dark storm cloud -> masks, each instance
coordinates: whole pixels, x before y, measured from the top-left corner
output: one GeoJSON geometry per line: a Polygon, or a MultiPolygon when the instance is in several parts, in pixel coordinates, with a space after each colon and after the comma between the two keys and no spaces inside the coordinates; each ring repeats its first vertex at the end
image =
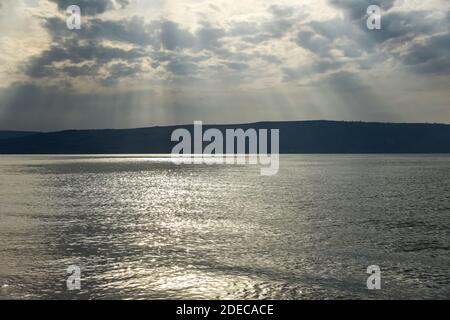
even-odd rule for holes
{"type": "Polygon", "coordinates": [[[95,42],[83,44],[76,41],[72,41],[64,44],[64,47],[57,45],[53,46],[49,49],[44,51],[37,57],[32,60],[26,67],[26,74],[33,78],[39,78],[64,74],[71,76],[80,75],[96,75],[101,66],[112,61],[121,60],[129,61],[145,56],[145,52],[139,49],[135,49],[125,50],[117,48],[102,46],[95,42]],[[73,64],[80,64],[86,62],[90,62],[93,64],[76,67],[58,67],[53,64],[58,62],[69,62],[73,64]],[[80,69],[86,69],[83,71],[80,69]]]}
{"type": "Polygon", "coordinates": [[[272,5],[269,7],[269,11],[275,16],[280,17],[291,17],[294,13],[294,8],[289,6],[276,5],[272,5]]]}
{"type": "Polygon", "coordinates": [[[258,43],[263,42],[269,39],[268,35],[262,32],[261,31],[261,27],[259,23],[255,22],[244,21],[240,22],[234,24],[229,32],[232,37],[238,37],[242,39],[242,41],[254,44],[258,43]]]}
{"type": "Polygon", "coordinates": [[[45,27],[55,41],[66,41],[69,39],[74,39],[93,40],[98,41],[107,40],[145,46],[146,45],[154,45],[156,40],[156,31],[158,27],[157,23],[150,24],[146,24],[142,18],[135,18],[120,20],[103,20],[95,18],[85,21],[82,29],[75,32],[67,29],[65,21],[59,18],[53,17],[45,20],[45,27]]]}
{"type": "Polygon", "coordinates": [[[160,40],[162,45],[165,49],[173,51],[179,49],[188,49],[186,48],[194,49],[198,51],[205,50],[214,50],[221,47],[220,39],[224,37],[226,33],[223,29],[207,26],[203,26],[194,33],[193,33],[186,29],[181,28],[177,23],[170,21],[164,21],[159,24],[160,34],[160,40]]]}
{"type": "MultiPolygon", "coordinates": [[[[51,2],[55,2],[60,10],[65,11],[68,7],[72,5],[76,5],[80,7],[82,14],[89,15],[91,16],[101,14],[110,9],[114,8],[114,3],[110,0],[50,0],[51,2]]],[[[127,2],[122,1],[122,4],[127,2]]]]}
{"type": "MultiPolygon", "coordinates": [[[[221,29],[207,26],[203,26],[194,33],[182,28],[176,23],[166,20],[153,22],[146,24],[143,19],[136,18],[111,21],[94,18],[87,20],[84,24],[82,29],[75,32],[67,29],[64,20],[55,17],[46,19],[44,25],[52,37],[54,45],[30,61],[26,68],[26,74],[33,78],[38,78],[62,75],[74,76],[89,75],[96,76],[101,68],[105,63],[123,61],[134,62],[138,59],[147,57],[155,59],[151,66],[155,68],[165,61],[171,62],[164,65],[170,73],[177,75],[184,75],[191,74],[199,69],[193,64],[206,60],[208,56],[196,54],[182,56],[178,51],[182,49],[191,49],[197,52],[207,50],[218,52],[221,46],[220,40],[226,33],[221,29]],[[115,47],[110,47],[103,44],[105,40],[134,45],[136,47],[127,50],[115,47]],[[81,64],[85,62],[90,62],[89,66],[67,66],[61,67],[57,62],[69,62],[75,64],[81,64]],[[164,53],[158,53],[161,48],[168,50],[164,53]],[[180,62],[180,58],[184,58],[184,62],[180,62]]],[[[118,80],[123,74],[110,70],[111,76],[101,80],[102,84],[113,84],[112,79],[118,80]]],[[[133,68],[136,73],[140,69],[133,68]]]]}
{"type": "Polygon", "coordinates": [[[305,30],[299,32],[297,36],[297,44],[302,47],[320,56],[328,56],[330,51],[332,47],[329,41],[325,37],[321,36],[310,30],[305,30]]]}
{"type": "Polygon", "coordinates": [[[168,65],[167,66],[167,70],[174,74],[174,75],[183,76],[189,76],[194,74],[198,70],[198,66],[195,64],[190,62],[182,61],[170,61],[168,65]]]}
{"type": "Polygon", "coordinates": [[[362,26],[362,30],[376,42],[380,50],[397,59],[417,73],[443,73],[448,72],[450,65],[450,19],[449,13],[444,16],[431,11],[412,11],[408,12],[390,12],[382,16],[382,28],[373,32],[362,26]]]}
{"type": "Polygon", "coordinates": [[[113,77],[117,77],[130,76],[134,74],[140,69],[140,65],[130,65],[123,63],[116,63],[111,66],[111,74],[113,77]]]}
{"type": "MultiPolygon", "coordinates": [[[[26,68],[26,73],[33,78],[37,78],[64,75],[71,77],[91,75],[97,77],[100,69],[104,72],[112,63],[124,62],[128,65],[134,64],[145,58],[151,59],[150,63],[153,68],[163,68],[168,72],[176,76],[191,76],[205,69],[201,64],[212,57],[217,57],[224,61],[221,65],[235,71],[242,71],[250,68],[250,63],[258,59],[275,64],[282,64],[281,60],[274,55],[260,54],[256,53],[230,52],[224,44],[230,39],[252,45],[284,37],[302,17],[298,15],[292,6],[271,5],[267,9],[270,14],[269,18],[258,22],[242,22],[233,24],[228,31],[205,23],[195,30],[188,29],[175,22],[168,20],[157,20],[147,23],[141,18],[110,20],[95,18],[86,19],[81,30],[74,32],[65,28],[65,19],[49,18],[45,21],[45,26],[56,44],[31,61],[26,68]],[[104,40],[133,45],[133,49],[126,49],[105,46],[104,40]],[[68,62],[80,66],[58,64],[58,62],[68,62]]],[[[374,64],[390,57],[398,59],[419,72],[430,73],[445,68],[448,54],[441,48],[438,52],[427,48],[437,46],[443,41],[438,37],[433,41],[428,39],[429,44],[403,45],[413,43],[418,36],[428,35],[448,31],[448,19],[439,18],[429,12],[422,11],[400,12],[385,12],[382,17],[382,30],[368,30],[363,18],[369,4],[376,4],[389,11],[395,4],[394,0],[357,1],[353,0],[329,0],[334,6],[343,10],[356,20],[351,21],[337,17],[326,21],[312,21],[301,26],[295,38],[297,45],[313,53],[316,57],[308,66],[287,66],[282,69],[285,81],[300,79],[307,75],[327,73],[344,67],[351,62],[355,68],[370,69],[374,64]],[[414,55],[415,50],[428,60],[417,63],[420,59],[414,55]],[[399,52],[400,44],[404,50],[399,52]]],[[[94,11],[99,13],[113,7],[113,1],[89,1],[94,11]]],[[[114,1],[120,5],[127,5],[130,1],[114,1]]],[[[58,6],[64,7],[67,3],[58,0],[58,6]]],[[[115,80],[121,79],[122,74],[117,73],[115,80]]],[[[112,79],[113,70],[108,71],[112,74],[107,79],[112,79]]],[[[100,79],[105,83],[105,76],[100,79]]],[[[141,69],[131,69],[137,72],[141,69]]]]}
{"type": "Polygon", "coordinates": [[[283,63],[283,60],[279,57],[275,55],[269,54],[265,54],[257,52],[255,54],[254,52],[254,57],[262,60],[262,61],[277,65],[279,65],[283,63]]]}
{"type": "Polygon", "coordinates": [[[281,18],[282,19],[277,19],[269,23],[267,23],[263,25],[263,29],[270,38],[280,38],[282,37],[293,27],[294,23],[293,21],[287,19],[281,18]]]}
{"type": "MultiPolygon", "coordinates": [[[[323,21],[313,21],[307,24],[299,31],[295,40],[297,44],[322,59],[332,60],[332,66],[337,66],[344,56],[347,61],[352,61],[354,66],[364,69],[370,68],[374,64],[390,58],[396,59],[419,73],[444,73],[448,68],[450,55],[447,43],[450,27],[450,14],[438,14],[434,11],[389,11],[382,14],[382,26],[380,30],[368,30],[365,19],[350,21],[339,17],[323,21]]],[[[362,9],[362,5],[367,9],[368,1],[363,1],[358,6],[352,1],[343,1],[335,0],[331,3],[356,17],[361,18],[363,14],[358,15],[357,12],[366,12],[362,9]]],[[[313,65],[308,68],[284,68],[285,79],[297,79],[303,74],[316,71],[320,73],[324,69],[313,65]]],[[[377,4],[387,10],[392,8],[396,1],[371,1],[370,4],[377,4]]]]}
{"type": "Polygon", "coordinates": [[[345,64],[342,62],[329,59],[320,60],[306,65],[295,68],[291,68],[287,67],[283,68],[283,81],[293,81],[308,78],[312,75],[322,74],[327,72],[336,70],[342,67],[345,64]]]}
{"type": "Polygon", "coordinates": [[[210,57],[207,55],[199,55],[185,54],[177,52],[168,52],[156,51],[150,53],[150,56],[153,61],[151,64],[152,68],[157,69],[155,68],[163,67],[169,73],[176,76],[192,76],[200,70],[199,64],[204,61],[208,60],[210,57]]]}
{"type": "Polygon", "coordinates": [[[164,48],[170,50],[174,50],[178,48],[192,48],[195,43],[195,37],[187,30],[183,29],[176,23],[169,21],[164,21],[161,25],[161,32],[160,34],[161,42],[164,48]]]}
{"type": "Polygon", "coordinates": [[[412,66],[417,73],[431,73],[450,74],[450,33],[445,34],[440,34],[430,38],[424,44],[415,44],[402,58],[404,63],[409,66],[412,66]]]}
{"type": "Polygon", "coordinates": [[[393,12],[387,13],[382,16],[382,28],[379,30],[369,30],[365,27],[365,23],[360,27],[365,31],[366,35],[370,36],[378,42],[384,42],[390,40],[399,40],[405,42],[413,39],[421,35],[428,35],[443,31],[448,31],[449,23],[448,19],[444,19],[441,17],[437,17],[432,11],[411,11],[409,12],[393,12]]]}
{"type": "Polygon", "coordinates": [[[337,18],[323,21],[312,21],[309,26],[317,35],[323,37],[328,44],[327,49],[328,53],[333,48],[343,51],[349,57],[359,56],[362,51],[368,51],[372,49],[374,45],[373,39],[360,29],[358,24],[351,23],[345,19],[337,18]],[[352,54],[352,51],[357,51],[359,55],[352,54]]]}
{"type": "Polygon", "coordinates": [[[312,52],[313,54],[323,58],[331,58],[338,52],[348,58],[356,58],[361,56],[364,52],[370,50],[373,46],[373,41],[359,29],[346,21],[339,18],[335,18],[327,21],[314,21],[308,24],[305,29],[298,32],[296,42],[299,46],[312,52]]]}
{"type": "Polygon", "coordinates": [[[231,69],[236,71],[240,71],[248,69],[250,66],[248,64],[244,63],[233,62],[229,62],[225,64],[231,69]]]}
{"type": "MultiPolygon", "coordinates": [[[[230,62],[224,63],[227,67],[236,71],[247,69],[249,64],[236,65],[234,60],[245,62],[257,59],[255,54],[240,58],[239,53],[231,53],[223,47],[223,40],[227,37],[246,42],[258,43],[282,37],[292,28],[295,17],[293,8],[289,6],[272,5],[267,8],[273,18],[260,22],[243,22],[232,26],[229,33],[220,28],[204,25],[194,31],[185,28],[174,22],[168,20],[156,21],[146,24],[143,19],[105,20],[94,18],[86,22],[82,29],[75,33],[64,28],[64,21],[56,18],[47,20],[47,28],[55,40],[60,40],[63,45],[48,52],[34,62],[28,74],[36,76],[44,76],[52,74],[50,59],[53,55],[55,62],[64,60],[61,56],[74,63],[83,61],[78,49],[71,55],[63,48],[72,49],[70,38],[84,39],[90,43],[96,43],[104,53],[101,59],[98,50],[94,50],[89,58],[83,50],[86,59],[102,62],[110,62],[116,59],[131,60],[143,57],[143,53],[136,55],[136,51],[124,52],[101,47],[101,41],[107,40],[131,44],[141,48],[148,47],[147,54],[154,60],[151,65],[155,68],[161,66],[174,75],[191,75],[201,69],[198,64],[214,55],[230,62]],[[185,49],[193,50],[189,56],[180,54],[185,49]],[[155,53],[161,48],[168,50],[159,56],[155,53]],[[199,52],[205,50],[210,52],[200,57],[199,52]]],[[[301,74],[322,73],[338,69],[343,66],[342,57],[352,60],[362,69],[369,67],[375,61],[379,61],[380,57],[369,57],[376,50],[380,56],[388,57],[405,58],[406,63],[413,65],[413,54],[394,53],[396,47],[377,47],[389,41],[402,43],[413,40],[419,35],[429,34],[435,31],[438,25],[444,28],[449,25],[439,21],[428,12],[388,12],[383,15],[383,26],[381,30],[371,31],[366,28],[364,19],[352,23],[345,19],[335,18],[325,21],[313,21],[303,27],[298,33],[296,39],[297,44],[320,58],[308,67],[284,68],[285,79],[297,79],[301,74]],[[366,54],[366,59],[360,58],[366,54]]],[[[369,4],[376,4],[387,10],[391,9],[395,2],[386,0],[376,1],[355,1],[331,0],[330,3],[348,13],[354,18],[363,17],[369,4]]],[[[84,73],[73,67],[67,67],[61,71],[75,75],[84,73]]],[[[264,60],[273,63],[280,63],[279,59],[273,56],[264,60]]],[[[437,65],[442,65],[445,61],[442,56],[437,56],[437,65]]],[[[84,50],[90,47],[83,44],[84,50]]],[[[432,62],[428,62],[432,71],[432,62]]]]}
{"type": "Polygon", "coordinates": [[[203,27],[199,29],[196,33],[197,42],[197,46],[201,49],[212,49],[221,47],[220,39],[224,37],[226,33],[223,29],[211,27],[209,26],[203,26],[203,27]]]}
{"type": "Polygon", "coordinates": [[[66,66],[61,68],[60,71],[61,73],[70,77],[74,78],[82,76],[89,76],[98,72],[99,66],[94,64],[95,65],[74,66],[66,66]]]}
{"type": "Polygon", "coordinates": [[[130,0],[48,0],[57,4],[59,10],[64,11],[71,5],[76,5],[80,7],[81,13],[85,15],[92,16],[98,15],[115,8],[116,3],[120,8],[124,8],[130,4],[130,0]]]}
{"type": "Polygon", "coordinates": [[[124,8],[130,4],[130,0],[116,0],[116,2],[122,7],[120,8],[124,8]]]}
{"type": "MultiPolygon", "coordinates": [[[[170,73],[176,76],[193,75],[201,70],[200,64],[213,56],[221,58],[229,69],[236,71],[242,71],[249,68],[249,64],[243,62],[258,59],[277,64],[281,63],[280,59],[273,55],[254,54],[243,57],[239,52],[232,53],[224,47],[224,39],[233,37],[238,40],[243,40],[241,32],[234,34],[204,22],[197,30],[190,30],[170,20],[157,20],[147,23],[141,18],[136,18],[117,20],[106,20],[102,18],[90,18],[83,21],[83,28],[75,32],[66,28],[64,19],[54,17],[45,19],[45,26],[52,38],[54,45],[39,56],[32,59],[27,65],[26,74],[33,78],[38,78],[62,75],[73,77],[90,75],[97,78],[100,70],[104,73],[109,66],[104,64],[121,62],[128,63],[137,63],[139,59],[150,58],[152,68],[164,68],[170,73]],[[127,50],[119,48],[106,46],[103,41],[112,41],[121,44],[130,44],[135,48],[127,50]],[[64,63],[79,64],[79,66],[68,65],[64,63]],[[185,52],[187,48],[191,53],[185,52]]],[[[268,39],[281,37],[292,27],[294,19],[294,11],[292,7],[272,5],[268,9],[272,17],[269,21],[261,22],[257,27],[258,31],[247,33],[254,37],[253,41],[259,42],[268,39]]],[[[114,1],[91,2],[91,12],[100,13],[112,7],[114,1]]],[[[114,70],[109,70],[111,76],[99,78],[103,84],[112,84],[114,70]]],[[[58,1],[59,8],[63,8],[67,3],[63,1],[58,1]]],[[[116,81],[124,74],[114,74],[116,81]]],[[[128,1],[123,2],[115,1],[119,4],[126,5],[128,1]]],[[[133,69],[138,73],[140,69],[133,69]]]]}
{"type": "Polygon", "coordinates": [[[252,44],[257,44],[283,37],[294,27],[295,23],[300,21],[304,16],[296,16],[294,13],[296,12],[294,8],[289,6],[272,5],[267,9],[271,15],[271,18],[265,21],[259,22],[249,22],[245,21],[234,24],[231,28],[229,35],[237,37],[242,41],[252,44]]]}
{"type": "Polygon", "coordinates": [[[119,79],[121,78],[128,77],[132,77],[139,73],[141,69],[140,65],[136,63],[132,65],[131,65],[121,62],[117,63],[115,63],[110,66],[109,71],[109,75],[101,80],[101,83],[106,86],[114,85],[114,84],[118,83],[119,79]]]}
{"type": "Polygon", "coordinates": [[[352,19],[358,19],[362,18],[367,15],[367,8],[371,5],[376,5],[384,10],[388,10],[392,8],[397,0],[329,0],[330,3],[336,7],[346,10],[344,11],[349,14],[352,19]]]}
{"type": "MultiPolygon", "coordinates": [[[[228,31],[205,23],[193,31],[183,27],[177,23],[169,20],[161,20],[147,23],[142,19],[107,20],[96,18],[92,18],[85,21],[82,29],[75,32],[66,29],[64,20],[56,18],[51,18],[46,20],[46,27],[55,42],[59,42],[58,48],[53,48],[52,52],[44,52],[42,56],[35,59],[30,65],[28,74],[35,77],[42,77],[60,73],[71,75],[87,75],[88,71],[84,72],[74,67],[65,67],[59,70],[51,60],[55,55],[55,62],[68,60],[74,63],[83,63],[76,51],[74,55],[68,54],[65,49],[71,50],[72,46],[71,42],[85,46],[84,42],[95,43],[101,47],[104,40],[130,44],[143,49],[152,60],[150,63],[153,68],[164,68],[170,73],[176,76],[193,75],[203,69],[199,65],[213,56],[224,59],[223,66],[235,71],[241,71],[251,68],[249,63],[258,59],[274,64],[283,63],[277,56],[258,53],[244,54],[240,52],[231,52],[223,45],[227,39],[233,39],[241,42],[258,43],[282,37],[289,32],[299,17],[292,6],[271,5],[267,8],[271,18],[261,22],[236,24],[228,31]],[[190,49],[190,54],[185,51],[190,49]],[[164,53],[159,51],[165,49],[164,53]]],[[[112,62],[119,58],[126,62],[128,57],[124,54],[120,57],[117,51],[108,62],[112,62]]],[[[359,54],[354,47],[349,46],[344,50],[348,56],[359,54]]],[[[325,45],[324,55],[330,51],[329,40],[324,39],[325,45]]],[[[94,64],[90,69],[95,77],[100,68],[94,64]]],[[[320,64],[316,67],[320,70],[324,68],[320,64]]],[[[91,60],[98,61],[95,57],[91,60]]],[[[130,59],[136,59],[135,55],[130,59]]]]}

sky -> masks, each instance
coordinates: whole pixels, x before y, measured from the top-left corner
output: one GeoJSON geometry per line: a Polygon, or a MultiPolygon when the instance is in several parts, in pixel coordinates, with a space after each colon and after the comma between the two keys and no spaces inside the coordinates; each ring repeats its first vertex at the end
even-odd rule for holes
{"type": "Polygon", "coordinates": [[[309,120],[324,119],[328,120],[450,123],[450,2],[446,0],[293,0],[286,1],[246,0],[0,0],[0,130],[30,130],[49,131],[71,129],[112,128],[128,128],[191,123],[196,120],[208,123],[241,123],[259,121],[309,120]],[[66,25],[68,5],[78,5],[81,9],[81,30],[69,30],[66,25]],[[381,7],[381,30],[367,29],[367,8],[370,4],[381,7]]]}

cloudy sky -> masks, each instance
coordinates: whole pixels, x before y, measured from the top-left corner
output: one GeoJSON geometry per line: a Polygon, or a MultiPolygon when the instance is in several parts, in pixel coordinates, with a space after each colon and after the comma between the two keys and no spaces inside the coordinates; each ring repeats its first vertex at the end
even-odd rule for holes
{"type": "Polygon", "coordinates": [[[450,4],[448,0],[238,0],[0,0],[0,129],[41,130],[55,130],[77,128],[118,128],[187,123],[200,120],[210,123],[230,123],[266,120],[297,120],[318,119],[407,122],[450,122],[450,4]],[[82,30],[69,30],[66,25],[66,8],[73,4],[80,5],[82,12],[82,30]],[[366,10],[371,3],[382,7],[381,30],[368,30],[366,10]]]}

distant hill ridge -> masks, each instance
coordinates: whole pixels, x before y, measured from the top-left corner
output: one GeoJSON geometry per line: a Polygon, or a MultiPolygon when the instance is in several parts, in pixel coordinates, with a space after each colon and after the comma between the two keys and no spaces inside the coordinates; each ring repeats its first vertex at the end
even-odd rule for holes
{"type": "MultiPolygon", "coordinates": [[[[262,122],[243,124],[211,125],[204,125],[204,130],[214,127],[221,130],[242,128],[269,129],[280,129],[280,153],[450,153],[450,125],[444,124],[400,123],[352,122],[329,121],[291,121],[287,122],[262,122]]],[[[193,125],[123,129],[73,130],[46,133],[34,132],[0,131],[0,154],[137,154],[170,153],[176,142],[171,142],[171,133],[178,128],[185,128],[192,132],[193,125]]]]}

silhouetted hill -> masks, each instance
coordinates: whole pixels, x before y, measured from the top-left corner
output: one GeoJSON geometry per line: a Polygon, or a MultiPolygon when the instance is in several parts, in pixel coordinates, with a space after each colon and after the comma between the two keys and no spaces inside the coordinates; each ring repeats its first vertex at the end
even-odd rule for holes
{"type": "MultiPolygon", "coordinates": [[[[265,122],[237,125],[218,125],[212,126],[223,131],[228,128],[280,129],[280,153],[450,153],[450,125],[438,124],[405,124],[350,122],[320,121],[302,121],[300,122],[265,122]]],[[[136,153],[140,154],[163,153],[170,153],[176,143],[169,140],[174,129],[183,127],[193,132],[193,125],[184,126],[156,127],[136,129],[108,130],[87,130],[67,131],[48,133],[16,133],[0,132],[0,154],[111,154],[136,153]]],[[[205,125],[204,130],[212,127],[205,125]]]]}
{"type": "Polygon", "coordinates": [[[6,139],[22,137],[30,135],[35,134],[35,132],[19,131],[0,131],[0,140],[2,139],[6,139]]]}

